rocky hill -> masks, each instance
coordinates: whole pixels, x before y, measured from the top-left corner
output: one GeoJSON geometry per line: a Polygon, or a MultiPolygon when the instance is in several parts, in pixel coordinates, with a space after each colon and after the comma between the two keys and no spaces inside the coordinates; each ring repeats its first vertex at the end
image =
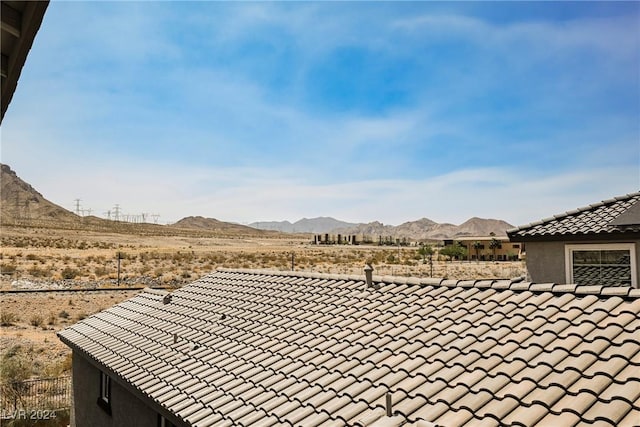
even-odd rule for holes
{"type": "Polygon", "coordinates": [[[260,234],[262,230],[258,230],[252,227],[222,221],[212,218],[207,218],[200,216],[188,216],[171,225],[172,227],[203,230],[214,231],[237,232],[243,234],[260,234]]]}
{"type": "Polygon", "coordinates": [[[255,222],[248,225],[251,227],[263,230],[270,230],[291,233],[328,233],[340,228],[352,227],[359,224],[345,222],[329,217],[317,217],[315,218],[304,218],[293,223],[286,221],[255,222]]]}
{"type": "Polygon", "coordinates": [[[263,236],[269,233],[249,227],[201,217],[188,217],[171,226],[143,223],[131,223],[120,221],[114,221],[93,216],[79,216],[47,200],[29,184],[22,180],[8,165],[0,164],[0,188],[1,210],[0,220],[5,225],[9,226],[18,224],[22,226],[32,226],[104,232],[113,232],[129,234],[151,235],[218,236],[232,237],[243,236],[263,236]]]}
{"type": "Polygon", "coordinates": [[[30,221],[52,220],[60,222],[77,222],[81,219],[73,213],[47,200],[29,184],[24,181],[6,164],[0,164],[0,199],[2,204],[1,211],[2,222],[6,223],[18,220],[32,220],[30,221]]]}
{"type": "Polygon", "coordinates": [[[465,236],[488,236],[492,233],[498,236],[502,236],[506,235],[506,230],[514,227],[505,221],[493,219],[485,219],[474,217],[460,225],[456,225],[448,223],[437,223],[427,218],[424,218],[414,221],[407,222],[397,226],[385,225],[379,222],[374,222],[366,224],[359,224],[354,227],[345,228],[334,230],[334,233],[351,234],[363,235],[375,238],[377,236],[390,236],[398,238],[406,238],[412,240],[439,240],[465,236]]]}

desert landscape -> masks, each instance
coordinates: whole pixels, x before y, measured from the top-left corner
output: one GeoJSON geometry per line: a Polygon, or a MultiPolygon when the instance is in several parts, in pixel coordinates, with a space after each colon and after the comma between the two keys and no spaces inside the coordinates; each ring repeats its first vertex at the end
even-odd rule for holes
{"type": "Polygon", "coordinates": [[[12,369],[14,378],[46,377],[60,375],[70,369],[70,350],[56,338],[56,331],[132,296],[137,290],[146,286],[174,288],[193,281],[219,268],[255,268],[290,270],[292,266],[295,270],[334,273],[361,274],[365,263],[372,263],[376,274],[427,277],[433,272],[433,277],[468,279],[475,278],[510,278],[525,275],[524,262],[495,262],[449,261],[435,255],[431,264],[420,255],[417,247],[395,247],[328,245],[312,245],[308,238],[282,235],[272,236],[202,237],[200,231],[174,236],[159,236],[5,226],[2,231],[2,249],[0,253],[2,273],[0,302],[2,319],[0,333],[3,369],[12,369]],[[118,254],[120,258],[120,288],[118,288],[118,254]],[[59,290],[55,292],[39,292],[39,290],[59,290]]]}
{"type": "MultiPolygon", "coordinates": [[[[56,336],[56,331],[131,297],[145,287],[175,288],[194,281],[219,268],[240,268],[306,271],[347,274],[362,274],[365,264],[373,265],[376,275],[453,278],[460,279],[511,278],[526,274],[524,262],[457,261],[438,253],[437,240],[406,241],[405,245],[381,246],[374,244],[346,245],[313,245],[313,234],[264,230],[198,217],[190,217],[172,225],[111,221],[95,217],[80,217],[50,202],[3,164],[2,169],[2,232],[0,236],[0,344],[3,381],[18,381],[34,378],[48,378],[69,374],[72,353],[56,336]],[[420,244],[431,244],[436,251],[430,258],[420,253],[420,244]],[[30,202],[21,205],[14,203],[16,199],[30,202]]],[[[404,228],[414,230],[420,224],[441,231],[443,226],[422,220],[404,228]]],[[[465,227],[478,226],[479,221],[471,221],[465,227]]]]}

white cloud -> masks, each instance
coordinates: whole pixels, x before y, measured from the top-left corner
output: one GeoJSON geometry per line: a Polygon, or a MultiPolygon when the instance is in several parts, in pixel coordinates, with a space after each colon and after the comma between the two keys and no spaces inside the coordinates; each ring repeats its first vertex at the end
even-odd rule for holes
{"type": "Polygon", "coordinates": [[[408,18],[400,18],[391,24],[392,28],[423,37],[427,35],[432,36],[434,41],[445,39],[449,40],[453,37],[462,37],[471,42],[479,44],[488,49],[499,46],[512,48],[516,46],[528,56],[533,53],[530,48],[540,49],[538,53],[550,53],[557,49],[594,49],[619,57],[637,57],[638,39],[638,16],[595,18],[585,18],[554,22],[548,21],[531,20],[505,24],[492,24],[478,18],[461,15],[437,14],[424,14],[408,18]]]}
{"type": "MultiPolygon", "coordinates": [[[[172,39],[158,25],[173,24],[168,10],[181,4],[165,4],[148,17],[149,8],[114,7],[97,25],[98,33],[110,34],[112,26],[124,26],[121,39],[100,39],[94,49],[60,61],[62,47],[73,46],[68,37],[81,43],[91,28],[76,25],[87,17],[80,12],[63,25],[77,28],[61,41],[60,30],[40,34],[11,108],[3,123],[3,159],[47,197],[69,209],[76,197],[100,215],[118,203],[126,213],[158,212],[163,222],[189,215],[203,215],[231,221],[282,219],[328,215],[351,221],[379,220],[395,224],[425,216],[438,221],[461,222],[472,216],[499,217],[518,225],[638,188],[637,145],[624,151],[637,157],[631,162],[612,148],[631,146],[637,139],[637,129],[622,136],[615,130],[628,124],[585,115],[580,124],[551,121],[550,126],[537,116],[538,111],[563,112],[570,89],[542,97],[526,72],[517,81],[533,85],[526,98],[527,108],[498,112],[474,103],[477,95],[492,95],[492,83],[501,90],[509,85],[498,63],[473,63],[473,72],[419,69],[425,73],[447,75],[444,86],[433,87],[416,79],[416,103],[390,109],[384,114],[313,112],[300,105],[295,83],[285,97],[274,96],[270,89],[234,64],[213,66],[205,61],[181,62],[189,53],[178,38],[172,39]],[[157,65],[147,70],[138,84],[130,64],[156,59],[166,52],[167,69],[157,65]],[[74,65],[104,55],[120,65],[118,70],[96,67],[95,73],[74,65]],[[403,173],[417,151],[436,144],[417,174],[403,173]],[[491,151],[498,160],[507,149],[522,155],[510,160],[480,161],[472,157],[491,151]],[[486,124],[496,123],[522,131],[502,134],[486,124]],[[576,161],[567,169],[556,160],[567,152],[576,161]],[[464,140],[461,151],[445,140],[449,137],[464,140]],[[593,148],[597,142],[604,148],[580,154],[580,148],[593,148]],[[482,164],[507,164],[511,167],[482,168],[482,164]],[[138,85],[152,86],[155,90],[138,92],[138,85]],[[555,163],[547,162],[548,152],[556,153],[555,163]],[[461,165],[461,156],[474,160],[461,165]],[[526,141],[514,143],[520,134],[526,141]],[[446,134],[435,143],[433,136],[446,134]],[[465,105],[462,114],[454,108],[465,105]]],[[[292,75],[299,76],[333,48],[352,45],[385,50],[386,61],[404,56],[421,59],[416,47],[456,35],[504,55],[508,64],[525,67],[555,52],[593,48],[611,55],[613,69],[637,57],[637,28],[630,38],[628,20],[583,20],[557,24],[537,22],[494,26],[480,19],[456,15],[422,15],[387,26],[384,6],[363,15],[340,4],[308,4],[220,3],[221,14],[189,16],[202,34],[212,37],[198,42],[215,47],[265,33],[252,31],[267,26],[280,30],[302,57],[292,75]],[[331,15],[334,6],[350,13],[331,15]],[[202,30],[202,21],[210,22],[211,29],[202,30]]],[[[561,76],[548,76],[544,82],[573,83],[573,68],[561,76]]],[[[637,74],[637,63],[622,72],[637,74]]],[[[68,3],[66,9],[90,5],[68,3]]],[[[265,34],[276,42],[280,33],[265,34]]]]}
{"type": "Polygon", "coordinates": [[[461,170],[426,179],[368,180],[330,184],[314,184],[305,182],[294,168],[267,169],[263,168],[186,168],[169,164],[122,165],[112,164],[78,166],[69,170],[55,169],[40,177],[17,170],[17,174],[29,182],[47,198],[69,209],[73,209],[73,199],[81,198],[83,207],[103,216],[117,204],[127,214],[159,213],[161,222],[174,221],[186,216],[199,215],[237,222],[250,222],[262,220],[296,220],[303,217],[330,216],[353,222],[366,222],[378,220],[391,225],[426,217],[441,222],[460,223],[473,216],[503,219],[515,225],[520,225],[608,198],[639,190],[640,184],[637,168],[603,168],[559,174],[538,175],[530,171],[507,168],[482,168],[461,170]]]}

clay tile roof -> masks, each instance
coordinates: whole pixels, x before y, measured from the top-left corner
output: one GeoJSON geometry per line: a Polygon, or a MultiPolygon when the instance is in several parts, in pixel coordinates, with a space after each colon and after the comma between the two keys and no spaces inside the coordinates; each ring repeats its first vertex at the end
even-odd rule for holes
{"type": "Polygon", "coordinates": [[[457,426],[498,425],[632,425],[640,420],[640,292],[610,293],[604,288],[534,284],[517,281],[417,281],[373,276],[378,288],[368,288],[363,277],[254,270],[221,270],[172,292],[170,300],[158,292],[144,291],[133,298],[87,318],[59,332],[59,338],[80,355],[93,361],[124,387],[148,402],[178,426],[246,425],[457,426]],[[386,414],[387,393],[392,398],[391,417],[386,414]]]}
{"type": "Polygon", "coordinates": [[[636,192],[597,203],[548,218],[506,231],[511,241],[562,240],[568,237],[589,238],[609,238],[617,236],[629,237],[634,236],[640,236],[640,192],[636,192]]]}

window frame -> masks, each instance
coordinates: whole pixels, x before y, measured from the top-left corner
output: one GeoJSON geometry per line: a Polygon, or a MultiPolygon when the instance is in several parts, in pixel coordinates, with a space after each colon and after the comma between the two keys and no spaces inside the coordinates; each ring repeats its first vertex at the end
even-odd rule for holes
{"type": "Polygon", "coordinates": [[[111,380],[110,376],[106,373],[104,371],[100,370],[99,392],[97,402],[98,405],[110,415],[111,415],[111,400],[112,396],[111,391],[111,380]]]}
{"type": "Polygon", "coordinates": [[[575,283],[573,276],[573,252],[578,251],[601,250],[601,251],[614,250],[628,250],[630,255],[631,285],[632,288],[638,288],[636,257],[635,243],[599,243],[577,244],[565,244],[565,271],[566,283],[571,284],[575,283]]]}

